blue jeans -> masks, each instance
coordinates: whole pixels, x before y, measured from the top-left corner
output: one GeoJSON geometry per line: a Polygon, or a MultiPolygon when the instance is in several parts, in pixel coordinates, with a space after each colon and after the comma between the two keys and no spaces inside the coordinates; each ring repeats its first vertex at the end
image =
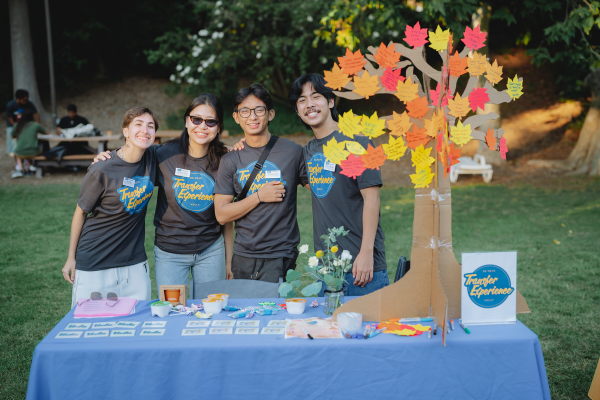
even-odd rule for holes
{"type": "Polygon", "coordinates": [[[226,279],[225,250],[223,236],[220,236],[212,245],[202,252],[197,254],[179,254],[169,253],[160,249],[156,246],[154,247],[155,267],[155,278],[158,292],[161,285],[188,285],[189,298],[194,300],[194,283],[204,283],[226,279]],[[192,281],[190,282],[189,278],[190,270],[192,274],[192,281]]]}
{"type": "MultiPolygon", "coordinates": [[[[389,285],[389,280],[387,272],[387,268],[385,270],[374,272],[372,281],[363,287],[354,285],[354,279],[351,271],[345,275],[344,292],[344,296],[362,296],[373,292],[389,285]]],[[[321,290],[318,296],[323,297],[326,286],[323,282],[321,290]]]]}

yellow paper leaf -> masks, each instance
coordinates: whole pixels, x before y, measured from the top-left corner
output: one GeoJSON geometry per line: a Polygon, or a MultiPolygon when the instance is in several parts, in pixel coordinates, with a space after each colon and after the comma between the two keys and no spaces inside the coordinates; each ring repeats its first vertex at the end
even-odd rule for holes
{"type": "Polygon", "coordinates": [[[421,188],[428,187],[431,183],[435,174],[431,172],[431,167],[427,167],[423,169],[417,169],[415,174],[410,175],[411,180],[414,185],[415,183],[415,188],[421,188]]]}
{"type": "Polygon", "coordinates": [[[332,71],[324,71],[326,84],[324,85],[335,90],[339,90],[345,86],[351,79],[348,74],[343,73],[337,63],[334,64],[332,71]]]}
{"type": "Polygon", "coordinates": [[[360,143],[353,141],[345,141],[344,143],[347,151],[348,151],[353,154],[358,155],[366,154],[366,150],[360,143]]]}
{"type": "Polygon", "coordinates": [[[451,140],[457,145],[463,146],[465,144],[469,142],[472,138],[471,134],[472,132],[470,124],[463,126],[462,122],[458,120],[457,126],[451,128],[451,140]]]}
{"type": "Polygon", "coordinates": [[[354,116],[353,111],[351,110],[339,117],[338,127],[340,132],[349,137],[354,139],[354,136],[359,134],[362,128],[359,124],[361,120],[362,116],[354,116]]]}
{"type": "Polygon", "coordinates": [[[382,88],[379,85],[379,78],[377,75],[371,76],[369,74],[366,70],[360,78],[357,74],[354,78],[354,84],[356,88],[352,91],[367,99],[377,93],[377,91],[382,88]]]}
{"type": "Polygon", "coordinates": [[[388,144],[383,144],[382,146],[388,159],[395,161],[400,159],[405,153],[408,148],[405,143],[401,136],[396,139],[390,135],[388,144]]]}
{"type": "Polygon", "coordinates": [[[393,114],[393,119],[387,121],[387,128],[390,129],[390,135],[401,136],[405,135],[411,129],[412,123],[406,111],[401,114],[399,114],[394,111],[393,114]]]}
{"type": "Polygon", "coordinates": [[[434,33],[432,30],[429,34],[430,47],[435,50],[440,51],[447,50],[448,46],[450,34],[450,29],[442,30],[439,25],[434,33]]]}
{"type": "Polygon", "coordinates": [[[424,332],[426,332],[432,329],[431,328],[430,326],[424,326],[420,324],[415,324],[417,325],[411,325],[411,327],[415,329],[424,332]]]}
{"type": "Polygon", "coordinates": [[[330,140],[323,146],[323,150],[324,154],[329,160],[329,161],[334,163],[341,166],[341,161],[346,159],[350,153],[348,151],[344,150],[345,146],[345,142],[338,143],[335,137],[330,140]]]}
{"type": "Polygon", "coordinates": [[[516,74],[512,81],[509,77],[508,79],[507,86],[507,90],[506,91],[513,100],[518,98],[524,93],[522,92],[523,86],[523,82],[519,80],[518,76],[516,74]]]}
{"type": "Polygon", "coordinates": [[[463,100],[457,92],[453,99],[449,99],[448,102],[449,114],[455,117],[460,118],[466,116],[470,110],[470,107],[468,97],[465,97],[463,100]]]}
{"type": "Polygon", "coordinates": [[[502,79],[502,73],[503,67],[498,65],[497,60],[496,61],[495,59],[493,64],[487,63],[486,68],[486,78],[492,85],[495,84],[499,83],[502,79]]]}
{"type": "Polygon", "coordinates": [[[416,336],[416,332],[414,330],[410,329],[400,329],[402,330],[398,330],[391,332],[394,334],[402,336],[416,336]]]}
{"type": "Polygon", "coordinates": [[[414,151],[411,151],[411,156],[412,166],[416,167],[416,171],[429,167],[436,160],[430,156],[432,148],[425,149],[423,145],[419,145],[414,151]]]}
{"type": "Polygon", "coordinates": [[[376,111],[370,118],[364,115],[362,117],[362,130],[363,134],[367,136],[371,139],[380,136],[384,133],[385,124],[385,120],[380,120],[376,111]]]}
{"type": "Polygon", "coordinates": [[[486,66],[487,62],[485,54],[480,54],[476,52],[473,52],[473,58],[468,58],[467,63],[468,68],[467,69],[471,76],[479,76],[483,74],[486,70],[486,66]]]}
{"type": "Polygon", "coordinates": [[[397,93],[394,94],[398,99],[405,102],[409,102],[417,98],[418,87],[418,83],[412,83],[411,77],[409,77],[403,82],[399,81],[397,87],[397,93]]]}

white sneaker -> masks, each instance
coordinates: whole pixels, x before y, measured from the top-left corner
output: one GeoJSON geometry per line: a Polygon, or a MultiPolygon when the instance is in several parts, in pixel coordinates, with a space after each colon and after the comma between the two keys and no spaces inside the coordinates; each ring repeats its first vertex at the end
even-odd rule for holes
{"type": "Polygon", "coordinates": [[[23,175],[22,171],[18,170],[13,172],[12,171],[11,178],[18,178],[23,177],[23,175]]]}
{"type": "Polygon", "coordinates": [[[33,165],[29,165],[29,171],[32,172],[36,172],[37,170],[37,168],[33,165]]]}

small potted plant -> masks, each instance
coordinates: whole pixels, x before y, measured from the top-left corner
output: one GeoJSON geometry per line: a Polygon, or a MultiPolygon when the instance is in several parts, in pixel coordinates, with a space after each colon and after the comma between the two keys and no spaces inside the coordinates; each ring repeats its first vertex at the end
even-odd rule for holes
{"type": "MultiPolygon", "coordinates": [[[[323,250],[319,250],[312,256],[308,259],[308,265],[303,266],[304,274],[295,270],[289,270],[286,276],[286,282],[282,283],[279,288],[279,293],[284,297],[297,297],[300,293],[304,296],[312,296],[319,293],[324,282],[326,286],[325,293],[325,314],[332,315],[335,310],[343,304],[344,300],[343,287],[345,274],[352,268],[352,255],[346,250],[341,251],[336,243],[339,236],[346,236],[349,232],[343,227],[328,229],[328,235],[322,235],[321,238],[326,248],[323,250]],[[301,289],[302,285],[301,278],[306,277],[314,281],[301,289]]],[[[309,246],[305,244],[299,247],[300,254],[308,253],[309,246]]]]}

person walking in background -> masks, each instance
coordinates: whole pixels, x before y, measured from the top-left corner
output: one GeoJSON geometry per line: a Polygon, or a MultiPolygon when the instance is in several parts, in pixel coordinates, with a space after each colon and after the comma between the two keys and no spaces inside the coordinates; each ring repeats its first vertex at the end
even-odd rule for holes
{"type": "Polygon", "coordinates": [[[45,134],[47,130],[37,122],[34,121],[35,115],[32,109],[25,109],[22,113],[16,125],[10,134],[17,142],[14,152],[16,159],[16,170],[11,174],[11,178],[17,178],[31,175],[29,164],[24,161],[40,154],[37,136],[38,133],[45,134]]]}
{"type": "Polygon", "coordinates": [[[151,285],[147,257],[144,246],[146,209],[156,183],[157,169],[154,141],[158,123],[154,112],[146,107],[135,107],[125,113],[122,124],[126,145],[110,153],[112,158],[105,162],[95,164],[90,167],[83,181],[72,222],[68,258],[62,270],[64,279],[73,285],[71,307],[75,306],[80,298],[89,298],[92,292],[99,292],[104,296],[113,291],[120,297],[130,297],[139,300],[151,300],[151,285]]]}
{"type": "Polygon", "coordinates": [[[215,188],[215,211],[217,219],[223,224],[235,221],[235,239],[232,270],[235,279],[251,279],[275,282],[284,277],[289,269],[295,269],[300,235],[297,220],[297,185],[308,183],[305,163],[303,162],[301,146],[287,139],[273,137],[268,128],[269,123],[275,116],[271,97],[266,89],[259,84],[254,84],[249,87],[243,88],[235,95],[233,117],[243,130],[246,138],[246,145],[244,149],[226,154],[221,161],[215,188]],[[267,147],[272,147],[260,170],[256,164],[267,147]],[[249,183],[246,197],[241,199],[243,189],[249,183]],[[249,180],[253,170],[258,170],[255,179],[249,180]]]}
{"type": "MultiPolygon", "coordinates": [[[[33,103],[29,101],[29,92],[23,89],[18,89],[15,93],[15,98],[6,104],[6,133],[7,153],[10,157],[14,157],[17,141],[12,137],[12,132],[16,124],[25,110],[31,110],[33,113],[33,120],[38,123],[41,121],[36,107],[33,103]]],[[[15,158],[15,168],[17,165],[16,156],[15,158]]]]}

